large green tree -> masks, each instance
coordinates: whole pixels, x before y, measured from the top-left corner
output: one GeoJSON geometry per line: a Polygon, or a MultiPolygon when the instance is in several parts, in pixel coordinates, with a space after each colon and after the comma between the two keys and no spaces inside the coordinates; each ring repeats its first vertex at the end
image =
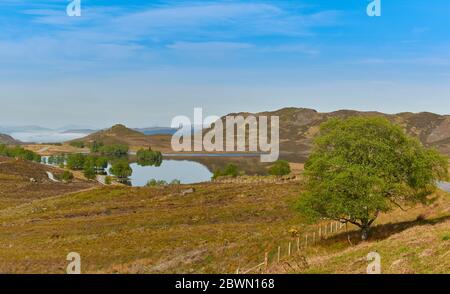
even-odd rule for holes
{"type": "Polygon", "coordinates": [[[380,213],[389,211],[394,207],[400,207],[411,202],[426,202],[426,197],[435,190],[438,181],[447,179],[448,159],[432,149],[428,149],[422,146],[418,140],[409,136],[398,126],[394,125],[385,119],[377,117],[354,117],[346,119],[332,119],[322,124],[312,152],[305,166],[305,191],[299,200],[299,208],[302,213],[312,219],[328,218],[345,223],[351,223],[361,228],[362,240],[367,239],[370,227],[380,213]]]}

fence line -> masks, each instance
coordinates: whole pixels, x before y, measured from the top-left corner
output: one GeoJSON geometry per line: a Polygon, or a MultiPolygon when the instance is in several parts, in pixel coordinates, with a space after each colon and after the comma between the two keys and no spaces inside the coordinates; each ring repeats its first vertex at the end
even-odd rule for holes
{"type": "MultiPolygon", "coordinates": [[[[306,250],[308,247],[308,243],[311,247],[315,245],[322,240],[327,239],[327,230],[328,224],[326,224],[322,232],[322,225],[318,225],[318,238],[316,241],[316,233],[317,227],[312,234],[312,242],[308,242],[308,237],[311,233],[310,232],[305,234],[305,240],[303,248],[306,250]]],[[[264,253],[264,261],[261,263],[241,272],[239,266],[236,272],[238,274],[240,273],[245,274],[258,270],[260,271],[264,269],[266,271],[268,267],[269,261],[269,256],[270,250],[264,253]]],[[[333,230],[334,226],[334,234],[341,230],[345,225],[345,230],[347,233],[348,229],[348,225],[338,221],[334,221],[329,224],[330,226],[329,233],[331,237],[333,230]]],[[[277,252],[276,261],[279,264],[282,259],[281,250],[282,246],[278,246],[277,252]]],[[[290,240],[288,243],[287,257],[291,256],[292,251],[291,245],[292,245],[290,240]]],[[[297,255],[301,250],[300,241],[300,237],[297,237],[297,255]]]]}

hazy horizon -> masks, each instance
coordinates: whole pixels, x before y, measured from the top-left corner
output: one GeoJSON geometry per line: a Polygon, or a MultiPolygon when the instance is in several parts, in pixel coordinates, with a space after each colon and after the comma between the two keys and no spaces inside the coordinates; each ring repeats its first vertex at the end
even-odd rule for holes
{"type": "MultiPolygon", "coordinates": [[[[30,128],[35,127],[55,131],[85,130],[91,130],[98,131],[96,130],[106,129],[119,124],[124,125],[131,129],[156,128],[170,128],[171,119],[169,120],[166,125],[159,125],[150,123],[141,125],[129,125],[123,122],[117,121],[110,124],[100,125],[76,125],[76,122],[71,122],[64,125],[51,125],[35,124],[31,123],[27,124],[4,124],[0,123],[0,133],[5,129],[12,128],[10,129],[21,128],[30,128]]],[[[418,111],[416,112],[412,111],[390,112],[371,110],[351,109],[347,108],[337,109],[329,111],[320,111],[314,108],[309,108],[307,109],[312,109],[322,113],[328,113],[343,110],[349,110],[363,112],[378,112],[393,115],[406,112],[415,113],[428,112],[433,113],[439,115],[450,116],[450,113],[444,113],[425,111],[418,111]]],[[[257,112],[275,111],[286,108],[306,108],[308,107],[304,107],[287,106],[282,108],[274,109],[268,109],[257,112]]],[[[238,110],[240,111],[230,112],[218,115],[220,116],[224,116],[230,113],[247,112],[252,113],[256,113],[256,111],[246,111],[238,110]]],[[[191,113],[186,113],[180,114],[193,118],[193,109],[191,113]]],[[[205,117],[211,114],[204,114],[204,118],[205,117]]]]}

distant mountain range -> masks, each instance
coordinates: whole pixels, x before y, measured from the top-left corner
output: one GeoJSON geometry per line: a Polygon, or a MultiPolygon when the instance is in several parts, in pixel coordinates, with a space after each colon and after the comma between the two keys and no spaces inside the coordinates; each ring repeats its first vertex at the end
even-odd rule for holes
{"type": "Polygon", "coordinates": [[[69,129],[61,132],[59,133],[66,134],[90,134],[95,132],[98,130],[88,129],[69,129]]]}

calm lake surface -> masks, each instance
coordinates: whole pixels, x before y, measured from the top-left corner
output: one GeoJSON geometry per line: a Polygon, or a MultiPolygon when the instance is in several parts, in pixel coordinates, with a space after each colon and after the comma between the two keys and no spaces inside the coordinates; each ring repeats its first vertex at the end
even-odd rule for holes
{"type": "MultiPolygon", "coordinates": [[[[164,159],[159,167],[151,166],[141,166],[136,163],[129,163],[133,171],[131,178],[130,176],[131,185],[137,187],[145,186],[149,180],[153,179],[158,180],[163,180],[169,183],[175,179],[180,180],[182,184],[190,184],[194,183],[207,182],[211,180],[212,174],[206,166],[198,162],[187,160],[178,160],[164,159]]],[[[48,156],[43,156],[42,158],[44,163],[48,161],[48,156]]],[[[110,175],[109,170],[110,164],[106,170],[108,175],[110,175]]]]}
{"type": "MultiPolygon", "coordinates": [[[[188,184],[211,181],[212,174],[207,167],[197,162],[185,160],[170,160],[164,159],[160,167],[148,166],[141,166],[136,163],[131,163],[130,166],[133,171],[131,178],[130,176],[131,185],[136,187],[145,186],[148,181],[152,179],[159,180],[163,180],[169,183],[175,179],[180,180],[182,184],[188,184]]],[[[109,175],[109,166],[107,171],[109,175]]]]}
{"type": "MultiPolygon", "coordinates": [[[[145,186],[148,181],[152,179],[159,180],[163,180],[169,183],[175,179],[180,180],[182,184],[190,184],[203,182],[207,182],[211,180],[212,174],[208,168],[204,164],[191,160],[164,159],[160,167],[150,166],[141,166],[136,163],[130,163],[130,167],[132,168],[133,172],[130,179],[131,185],[136,187],[145,186]]],[[[450,182],[440,182],[438,185],[440,189],[450,192],[450,182]]],[[[222,154],[222,155],[197,156],[196,155],[192,157],[228,157],[222,154]]],[[[227,155],[230,157],[240,157],[235,154],[233,155],[227,155]]],[[[48,156],[43,156],[43,159],[48,159],[48,156]]],[[[109,173],[110,164],[107,169],[108,175],[109,173]]]]}

